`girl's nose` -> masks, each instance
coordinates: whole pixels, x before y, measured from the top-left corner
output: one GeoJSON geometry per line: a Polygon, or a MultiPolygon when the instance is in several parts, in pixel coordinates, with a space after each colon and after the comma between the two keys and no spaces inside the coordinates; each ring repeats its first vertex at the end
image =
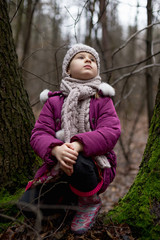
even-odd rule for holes
{"type": "Polygon", "coordinates": [[[91,59],[87,57],[85,59],[86,62],[91,62],[91,59]]]}

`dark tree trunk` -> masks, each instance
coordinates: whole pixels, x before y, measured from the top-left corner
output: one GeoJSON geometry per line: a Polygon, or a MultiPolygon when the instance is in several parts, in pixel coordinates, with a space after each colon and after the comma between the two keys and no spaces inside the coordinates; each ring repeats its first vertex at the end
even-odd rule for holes
{"type": "Polygon", "coordinates": [[[31,1],[33,0],[28,0],[27,2],[28,6],[27,4],[27,10],[25,26],[24,31],[24,44],[23,49],[22,62],[23,62],[29,51],[30,42],[31,38],[31,31],[33,19],[34,14],[36,7],[37,3],[38,5],[39,0],[31,1]]]}
{"type": "Polygon", "coordinates": [[[22,29],[22,24],[23,16],[24,4],[24,0],[21,2],[21,3],[18,13],[17,21],[16,26],[15,40],[15,44],[16,48],[18,47],[19,43],[20,34],[22,29]]]}
{"type": "Polygon", "coordinates": [[[100,21],[102,28],[102,44],[103,58],[105,65],[105,67],[106,69],[110,67],[109,64],[110,62],[111,64],[111,57],[109,51],[109,36],[107,22],[107,4],[108,4],[106,0],[102,0],[98,1],[100,2],[100,21]]]}
{"type": "Polygon", "coordinates": [[[138,239],[151,240],[149,239],[159,240],[160,232],[160,80],[157,94],[155,106],[150,128],[148,141],[146,147],[140,167],[139,171],[135,180],[129,191],[123,199],[119,202],[118,206],[113,209],[107,216],[107,220],[111,218],[113,222],[117,222],[121,223],[123,222],[127,223],[131,226],[133,230],[136,230],[136,234],[141,238],[138,239]]]}
{"type": "MultiPolygon", "coordinates": [[[[147,104],[148,116],[148,120],[149,126],[152,118],[154,105],[153,102],[153,76],[152,69],[147,69],[146,72],[146,80],[147,98],[147,104]]],[[[152,27],[151,27],[147,29],[146,44],[146,58],[147,58],[152,55],[152,27]]],[[[147,25],[153,24],[152,23],[152,0],[148,0],[147,3],[147,25]]],[[[152,64],[152,59],[150,58],[146,63],[147,65],[152,64]]]]}
{"type": "Polygon", "coordinates": [[[14,191],[15,187],[21,186],[26,182],[29,177],[33,176],[33,165],[35,158],[32,150],[29,143],[30,134],[34,123],[34,118],[32,110],[29,101],[28,96],[24,88],[20,70],[18,65],[18,61],[13,40],[12,33],[7,10],[7,1],[3,0],[0,3],[0,34],[1,38],[0,43],[0,114],[1,112],[0,122],[0,186],[10,190],[14,191]]]}

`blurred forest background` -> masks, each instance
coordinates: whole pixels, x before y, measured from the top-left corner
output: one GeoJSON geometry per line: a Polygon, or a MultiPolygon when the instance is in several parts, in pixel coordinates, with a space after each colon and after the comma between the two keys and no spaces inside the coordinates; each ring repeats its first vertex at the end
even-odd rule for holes
{"type": "Polygon", "coordinates": [[[117,179],[105,194],[104,199],[108,201],[107,210],[121,197],[126,193],[138,171],[138,167],[141,160],[148,135],[148,129],[152,116],[160,71],[160,4],[158,0],[134,0],[130,1],[104,0],[87,0],[83,1],[77,0],[72,1],[60,0],[13,0],[8,2],[10,19],[11,24],[20,66],[22,68],[25,87],[28,93],[31,104],[36,120],[42,107],[39,101],[39,95],[42,90],[47,89],[54,91],[59,89],[59,84],[61,80],[61,69],[63,58],[69,45],[80,42],[93,46],[99,52],[101,60],[101,76],[103,81],[112,85],[116,91],[116,95],[113,100],[115,104],[116,109],[121,121],[122,133],[121,137],[115,149],[118,157],[117,179]],[[110,191],[115,192],[115,194],[111,196],[110,191]],[[125,16],[125,22],[122,21],[123,15],[125,16]],[[124,11],[119,14],[120,8],[124,11]],[[144,16],[142,23],[142,11],[144,16]],[[129,12],[124,10],[129,8],[129,12]]]}

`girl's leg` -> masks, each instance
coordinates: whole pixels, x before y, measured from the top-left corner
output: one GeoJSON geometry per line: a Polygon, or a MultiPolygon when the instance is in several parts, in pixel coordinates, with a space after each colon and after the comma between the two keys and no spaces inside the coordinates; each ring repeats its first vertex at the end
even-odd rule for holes
{"type": "Polygon", "coordinates": [[[37,209],[36,207],[38,203],[39,192],[40,190],[39,191],[39,186],[37,186],[35,187],[30,189],[24,192],[24,193],[19,200],[18,204],[17,205],[18,207],[24,215],[28,218],[35,218],[37,214],[37,209]]]}
{"type": "Polygon", "coordinates": [[[18,206],[24,215],[28,218],[35,218],[37,214],[37,211],[40,210],[43,215],[46,216],[52,215],[58,210],[59,212],[58,205],[63,205],[72,204],[76,203],[77,199],[77,195],[76,197],[71,191],[68,185],[67,181],[61,181],[56,183],[47,183],[43,185],[42,184],[29,189],[23,194],[18,203],[18,206]],[[40,204],[41,206],[38,205],[40,204]]]}
{"type": "Polygon", "coordinates": [[[76,194],[80,196],[87,196],[92,195],[98,191],[100,189],[96,188],[98,187],[101,180],[99,176],[98,170],[92,158],[89,158],[85,157],[81,154],[80,153],[74,166],[74,171],[72,175],[69,179],[71,190],[76,194]]]}
{"type": "Polygon", "coordinates": [[[81,155],[79,155],[79,156],[76,163],[74,167],[74,172],[72,176],[71,175],[70,184],[71,190],[79,196],[78,200],[78,204],[79,208],[74,217],[71,226],[71,230],[76,234],[82,234],[86,232],[92,226],[101,207],[101,200],[98,194],[97,193],[103,182],[100,178],[98,172],[97,168],[94,162],[91,158],[86,158],[81,155]]]}

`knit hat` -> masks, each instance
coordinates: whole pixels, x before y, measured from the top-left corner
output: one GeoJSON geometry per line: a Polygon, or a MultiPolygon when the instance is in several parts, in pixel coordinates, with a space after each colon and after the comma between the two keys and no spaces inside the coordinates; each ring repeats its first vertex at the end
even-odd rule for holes
{"type": "Polygon", "coordinates": [[[67,71],[67,69],[72,59],[77,53],[82,52],[87,52],[91,54],[95,57],[97,63],[98,71],[98,75],[100,71],[100,62],[99,55],[95,49],[87,45],[81,44],[76,44],[72,46],[67,52],[64,58],[62,68],[62,77],[64,77],[68,76],[67,71]]]}

